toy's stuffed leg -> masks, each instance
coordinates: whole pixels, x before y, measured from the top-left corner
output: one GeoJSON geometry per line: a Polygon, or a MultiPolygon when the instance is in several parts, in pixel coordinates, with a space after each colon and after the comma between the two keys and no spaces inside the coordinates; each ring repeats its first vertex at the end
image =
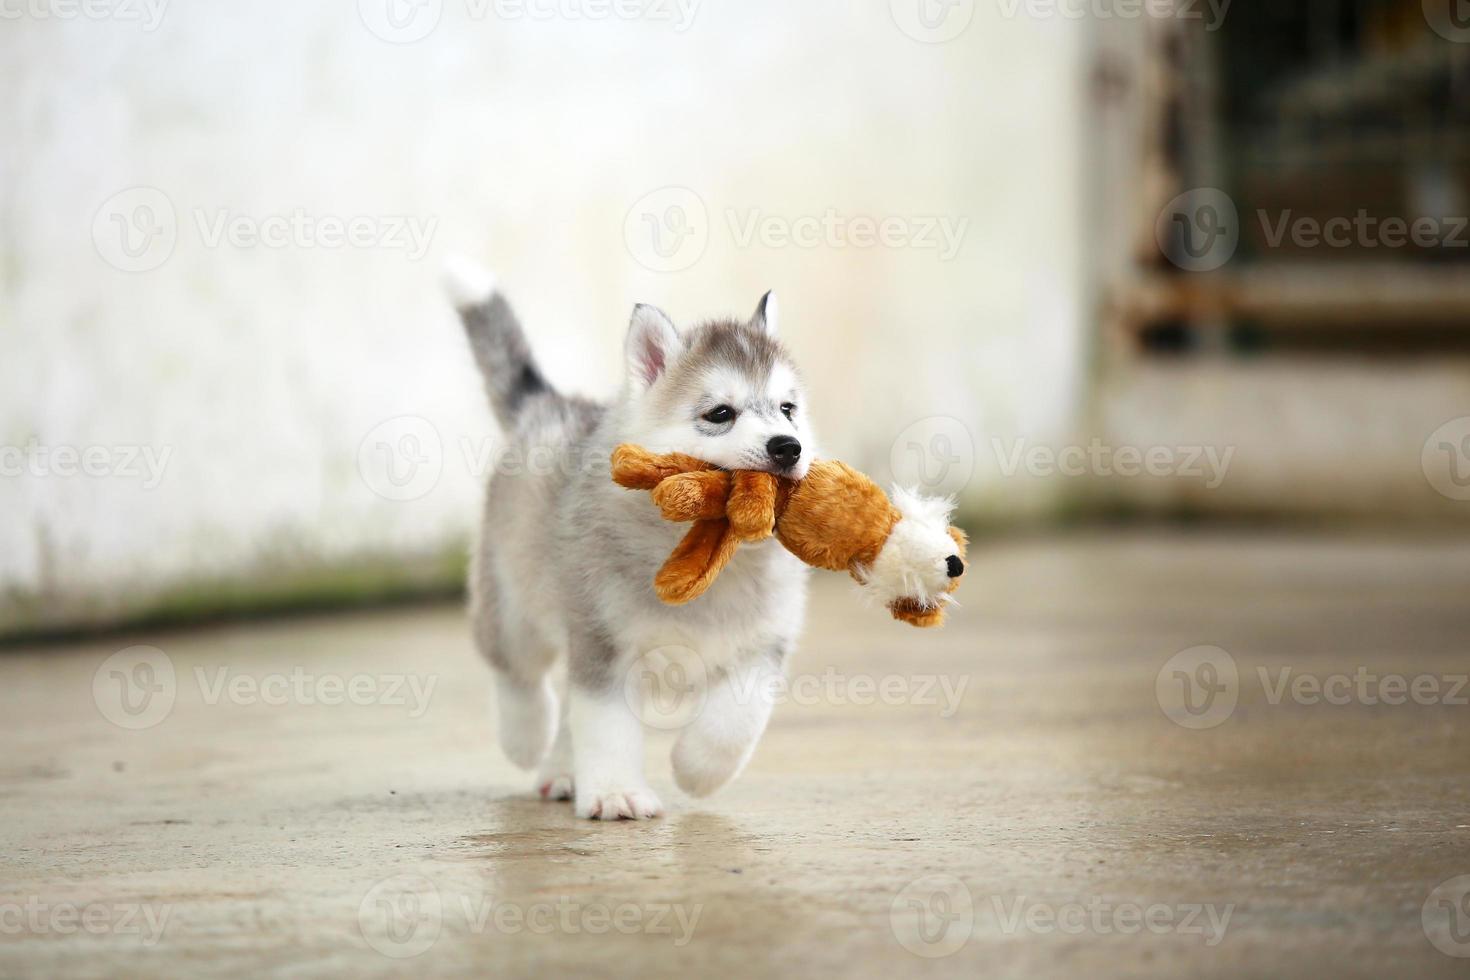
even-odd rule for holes
{"type": "Polygon", "coordinates": [[[672,761],[675,779],[680,788],[696,797],[706,796],[733,780],[747,764],[770,718],[775,696],[783,679],[781,668],[771,656],[761,653],[740,667],[732,668],[717,679],[711,678],[703,708],[681,734],[673,750],[672,761]]]}
{"type": "Polygon", "coordinates": [[[732,557],[739,542],[726,518],[697,521],[677,546],[655,577],[654,585],[656,594],[663,602],[676,605],[686,603],[703,594],[732,557]]]}

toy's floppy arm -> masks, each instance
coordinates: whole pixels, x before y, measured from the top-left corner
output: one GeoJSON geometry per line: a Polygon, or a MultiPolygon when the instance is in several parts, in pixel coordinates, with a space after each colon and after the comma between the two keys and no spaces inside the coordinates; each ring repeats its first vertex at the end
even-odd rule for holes
{"type": "Polygon", "coordinates": [[[655,577],[655,592],[663,602],[681,605],[703,594],[732,557],[739,543],[765,539],[773,533],[778,501],[790,492],[790,481],[780,481],[770,474],[754,471],[725,471],[683,454],[653,454],[642,448],[625,444],[617,447],[612,456],[613,481],[628,489],[649,490],[664,519],[674,522],[694,522],[655,577]]]}

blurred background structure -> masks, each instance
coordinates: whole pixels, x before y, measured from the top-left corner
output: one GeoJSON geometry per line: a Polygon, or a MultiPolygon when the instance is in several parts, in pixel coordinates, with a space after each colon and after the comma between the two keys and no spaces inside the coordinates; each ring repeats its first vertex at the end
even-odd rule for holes
{"type": "Polygon", "coordinates": [[[680,321],[747,310],[767,287],[782,295],[786,339],[808,371],[823,449],[877,475],[958,494],[968,523],[1002,529],[1095,520],[1221,518],[1463,527],[1470,512],[1469,230],[1470,30],[1451,1],[1311,0],[1271,4],[893,0],[889,3],[672,0],[622,5],[456,0],[228,4],[155,2],[78,8],[40,3],[9,13],[0,36],[0,448],[0,634],[455,588],[498,437],[437,274],[444,254],[465,251],[496,268],[557,385],[599,395],[616,387],[626,314],[637,301],[659,303],[680,321]]]}

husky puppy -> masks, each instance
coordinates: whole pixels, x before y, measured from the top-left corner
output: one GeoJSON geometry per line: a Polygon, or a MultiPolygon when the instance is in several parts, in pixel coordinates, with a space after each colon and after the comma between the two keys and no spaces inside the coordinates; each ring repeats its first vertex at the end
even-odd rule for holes
{"type": "Polygon", "coordinates": [[[803,624],[809,568],[773,540],[743,547],[705,595],[684,606],[665,605],[653,594],[652,579],[688,528],[664,521],[646,494],[629,492],[611,482],[608,463],[614,446],[629,441],[660,452],[679,451],[730,469],[764,470],[800,480],[816,454],[807,401],[799,374],[777,337],[777,299],[767,292],[748,321],[717,320],[680,331],[663,311],[645,304],[634,307],[625,340],[625,378],[617,398],[602,404],[557,393],[539,369],[511,307],[484,271],[458,260],[449,267],[449,288],[487,387],[490,403],[509,442],[490,482],[468,587],[475,642],[496,671],[500,743],[509,759],[523,768],[539,767],[538,790],[550,799],[573,799],[577,816],[606,820],[654,818],[663,806],[645,781],[641,689],[629,673],[652,654],[697,686],[698,711],[680,729],[671,759],[675,781],[685,792],[704,797],[738,776],[766,726],[787,656],[803,624]],[[566,704],[560,704],[552,670],[564,661],[567,667],[566,704]]]}

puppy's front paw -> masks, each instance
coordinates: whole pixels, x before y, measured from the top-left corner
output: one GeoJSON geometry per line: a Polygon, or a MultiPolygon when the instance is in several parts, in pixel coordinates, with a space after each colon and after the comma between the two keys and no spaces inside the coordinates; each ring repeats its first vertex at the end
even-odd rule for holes
{"type": "Polygon", "coordinates": [[[690,730],[680,737],[672,754],[673,774],[680,789],[694,797],[708,796],[732,781],[744,768],[753,750],[753,745],[724,743],[706,738],[690,730]]]}
{"type": "Polygon", "coordinates": [[[656,795],[647,786],[618,789],[599,789],[585,790],[579,785],[576,792],[575,812],[578,817],[608,821],[624,819],[637,820],[661,816],[663,812],[662,805],[656,795]]]}

